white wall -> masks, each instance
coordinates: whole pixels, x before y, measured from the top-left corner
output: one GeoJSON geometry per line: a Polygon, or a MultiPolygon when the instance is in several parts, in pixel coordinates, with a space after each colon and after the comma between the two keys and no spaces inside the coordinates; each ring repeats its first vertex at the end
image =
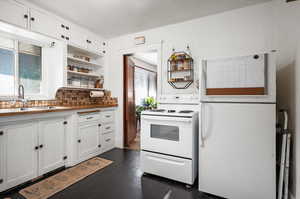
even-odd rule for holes
{"type": "MultiPolygon", "coordinates": [[[[112,91],[112,95],[118,97],[119,103],[119,112],[117,121],[119,122],[117,132],[116,143],[118,147],[123,147],[123,123],[122,119],[123,111],[123,60],[121,52],[130,49],[135,49],[134,41],[134,37],[144,35],[147,43],[145,45],[162,44],[162,54],[163,60],[166,60],[169,56],[173,47],[177,50],[184,50],[188,43],[197,66],[201,58],[206,58],[223,56],[244,55],[260,52],[268,52],[274,48],[273,41],[274,35],[273,26],[273,4],[269,3],[262,4],[249,7],[189,21],[182,23],[166,26],[138,33],[127,35],[109,40],[108,64],[109,66],[106,72],[106,79],[105,86],[112,91]]],[[[162,67],[167,67],[164,61],[162,67]]],[[[191,91],[195,92],[192,88],[191,91]]]]}
{"type": "MultiPolygon", "coordinates": [[[[116,141],[118,147],[122,147],[123,139],[123,123],[122,119],[123,111],[123,80],[122,57],[120,51],[128,49],[135,49],[133,37],[140,36],[145,36],[147,41],[146,45],[163,43],[162,48],[163,58],[169,55],[168,50],[173,47],[178,48],[182,48],[187,44],[191,45],[193,56],[196,61],[202,58],[210,58],[214,57],[244,55],[261,52],[267,52],[274,49],[278,50],[277,69],[278,67],[277,78],[278,108],[284,108],[285,107],[290,109],[292,119],[290,127],[298,136],[294,146],[292,182],[292,193],[296,195],[296,174],[298,181],[297,197],[300,197],[300,170],[296,171],[296,163],[300,166],[300,145],[299,134],[300,102],[296,95],[300,98],[298,82],[300,77],[300,72],[296,66],[296,55],[298,39],[300,31],[300,1],[285,4],[285,0],[273,0],[275,1],[230,11],[211,16],[201,18],[177,24],[162,27],[138,33],[123,36],[116,38],[110,40],[109,64],[110,68],[106,72],[107,77],[112,76],[117,78],[107,78],[106,85],[119,100],[119,108],[117,136],[116,141]]],[[[164,61],[162,67],[166,67],[164,61]]]]}

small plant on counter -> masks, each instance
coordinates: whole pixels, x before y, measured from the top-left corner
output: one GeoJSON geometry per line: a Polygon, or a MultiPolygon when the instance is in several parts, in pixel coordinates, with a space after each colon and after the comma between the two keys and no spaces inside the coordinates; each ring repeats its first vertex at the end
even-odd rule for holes
{"type": "Polygon", "coordinates": [[[157,103],[155,99],[156,98],[150,97],[148,97],[144,99],[143,105],[137,105],[136,108],[136,114],[137,118],[140,118],[141,114],[142,111],[146,110],[153,109],[157,108],[157,103]]]}

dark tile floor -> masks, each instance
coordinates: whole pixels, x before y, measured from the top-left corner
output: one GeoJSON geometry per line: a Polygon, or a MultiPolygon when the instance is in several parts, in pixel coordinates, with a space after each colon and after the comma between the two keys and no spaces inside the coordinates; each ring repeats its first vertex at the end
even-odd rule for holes
{"type": "MultiPolygon", "coordinates": [[[[187,189],[184,184],[147,174],[148,175],[143,175],[139,168],[140,163],[139,159],[141,154],[138,151],[130,150],[115,149],[99,156],[114,161],[114,163],[107,167],[86,178],[51,197],[51,199],[216,199],[215,197],[209,196],[198,192],[196,183],[191,189],[187,189]]],[[[18,194],[18,188],[7,195],[0,196],[0,198],[9,197],[13,199],[25,199],[18,194]]]]}

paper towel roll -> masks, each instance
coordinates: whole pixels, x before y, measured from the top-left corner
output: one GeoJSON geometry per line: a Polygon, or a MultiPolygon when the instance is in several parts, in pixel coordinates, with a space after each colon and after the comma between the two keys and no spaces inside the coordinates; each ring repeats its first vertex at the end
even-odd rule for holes
{"type": "Polygon", "coordinates": [[[90,95],[91,98],[98,97],[103,97],[104,96],[104,92],[102,91],[92,91],[91,90],[90,95]]]}

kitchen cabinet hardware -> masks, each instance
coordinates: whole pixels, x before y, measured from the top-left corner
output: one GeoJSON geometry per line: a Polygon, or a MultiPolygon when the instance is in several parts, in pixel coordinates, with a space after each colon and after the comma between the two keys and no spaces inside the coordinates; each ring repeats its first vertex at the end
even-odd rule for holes
{"type": "Polygon", "coordinates": [[[66,37],[66,40],[69,40],[69,37],[66,37]]]}
{"type": "Polygon", "coordinates": [[[35,146],[34,149],[37,150],[39,149],[39,146],[35,146]]]}
{"type": "Polygon", "coordinates": [[[64,35],[60,35],[62,36],[60,37],[64,39],[66,37],[64,35]]]}
{"type": "Polygon", "coordinates": [[[106,115],[106,118],[110,118],[110,115],[106,115]]]}
{"type": "Polygon", "coordinates": [[[112,127],[109,126],[105,128],[107,129],[105,130],[108,130],[112,127]]]}
{"type": "Polygon", "coordinates": [[[101,144],[99,144],[98,147],[101,148],[101,144]]]}
{"type": "Polygon", "coordinates": [[[60,27],[65,28],[65,25],[63,24],[60,25],[62,26],[60,27]]]}
{"type": "Polygon", "coordinates": [[[85,119],[89,120],[95,118],[93,117],[88,117],[85,119]]]}
{"type": "Polygon", "coordinates": [[[3,182],[3,179],[0,179],[0,184],[4,183],[3,182]]]}
{"type": "Polygon", "coordinates": [[[4,135],[4,132],[2,131],[0,131],[0,136],[4,135]]]}
{"type": "Polygon", "coordinates": [[[25,19],[28,19],[28,15],[26,13],[24,16],[25,19]]]}
{"type": "Polygon", "coordinates": [[[65,156],[64,155],[63,160],[66,160],[67,158],[67,156],[65,156]]]}
{"type": "Polygon", "coordinates": [[[35,18],[33,17],[30,18],[31,21],[35,21],[35,18]]]}
{"type": "Polygon", "coordinates": [[[104,41],[103,43],[102,43],[104,47],[106,44],[104,41]]]}
{"type": "Polygon", "coordinates": [[[44,146],[42,143],[39,147],[39,148],[43,148],[44,146]]]}
{"type": "Polygon", "coordinates": [[[112,139],[107,139],[104,141],[108,142],[112,139]]]}
{"type": "Polygon", "coordinates": [[[68,30],[71,29],[67,26],[65,27],[67,31],[68,30]]]}
{"type": "Polygon", "coordinates": [[[76,142],[81,143],[81,140],[80,139],[76,142]]]}
{"type": "Polygon", "coordinates": [[[107,52],[105,51],[101,51],[105,54],[107,52]]]}
{"type": "Polygon", "coordinates": [[[64,126],[65,125],[69,123],[66,121],[63,122],[64,126]]]}
{"type": "Polygon", "coordinates": [[[101,127],[101,124],[98,124],[98,127],[101,127]]]}

